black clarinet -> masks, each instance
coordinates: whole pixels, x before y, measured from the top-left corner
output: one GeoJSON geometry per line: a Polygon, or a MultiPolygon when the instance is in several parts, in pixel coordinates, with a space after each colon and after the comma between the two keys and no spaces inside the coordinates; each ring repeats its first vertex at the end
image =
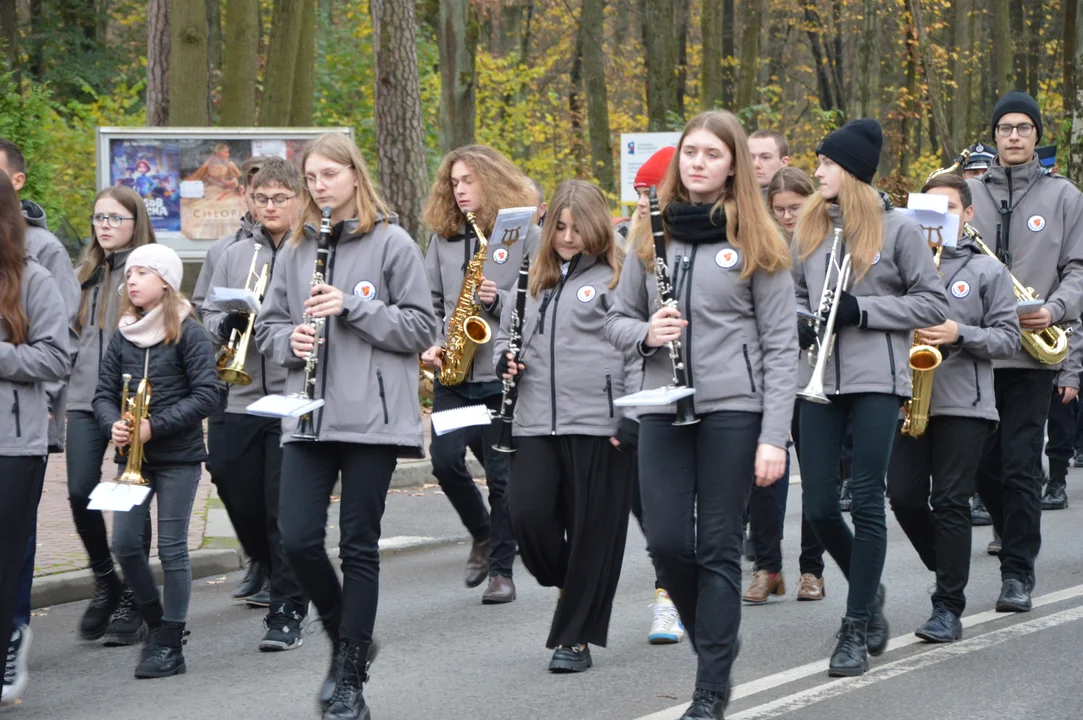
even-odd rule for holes
{"type": "MultiPolygon", "coordinates": [[[[654,268],[657,290],[661,306],[677,308],[678,304],[673,292],[666,263],[666,248],[664,230],[660,206],[655,187],[651,186],[649,193],[650,213],[654,247],[654,268]]],[[[677,389],[689,387],[686,366],[683,359],[680,338],[667,343],[673,374],[671,387],[677,389]]],[[[692,395],[677,399],[676,408],[676,416],[673,425],[678,426],[694,424],[700,421],[695,415],[692,395]]]]}
{"type": "MultiPolygon", "coordinates": [[[[513,356],[512,363],[516,363],[516,368],[521,357],[523,341],[523,328],[530,262],[528,257],[524,255],[519,272],[515,306],[511,319],[508,350],[513,356]]],[[[507,453],[515,452],[512,435],[514,410],[517,399],[517,374],[511,378],[503,380],[503,391],[500,409],[497,419],[501,422],[499,439],[492,447],[495,451],[507,453]]]]}
{"type": "MultiPolygon", "coordinates": [[[[304,372],[304,379],[302,387],[297,397],[313,399],[316,388],[316,377],[315,372],[320,362],[320,353],[324,343],[323,331],[326,319],[314,317],[305,312],[303,323],[313,327],[315,332],[313,349],[307,354],[304,372]]],[[[327,264],[330,253],[331,225],[331,207],[325,207],[322,212],[321,223],[317,245],[315,265],[310,287],[315,287],[325,282],[327,264]]],[[[313,441],[318,440],[313,421],[313,412],[308,412],[300,418],[296,432],[291,436],[295,439],[313,441]]]]}

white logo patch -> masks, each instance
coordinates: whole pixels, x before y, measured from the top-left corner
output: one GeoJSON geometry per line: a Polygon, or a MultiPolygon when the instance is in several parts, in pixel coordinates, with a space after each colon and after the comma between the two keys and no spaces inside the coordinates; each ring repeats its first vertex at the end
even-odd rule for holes
{"type": "Polygon", "coordinates": [[[596,289],[592,286],[588,285],[580,288],[577,293],[577,298],[584,303],[591,301],[596,297],[596,289]]]}
{"type": "Polygon", "coordinates": [[[872,262],[873,266],[874,265],[879,263],[881,259],[881,254],[879,251],[873,259],[872,262]]]}
{"type": "Polygon", "coordinates": [[[951,292],[954,297],[961,299],[967,297],[970,293],[971,287],[967,281],[957,281],[952,284],[951,288],[951,292]]]}
{"type": "Polygon", "coordinates": [[[507,249],[503,247],[499,247],[494,251],[493,256],[493,260],[498,264],[502,264],[506,263],[509,257],[509,253],[507,249]]]}
{"type": "Polygon", "coordinates": [[[1046,226],[1046,222],[1045,218],[1039,215],[1032,215],[1027,221],[1028,228],[1033,232],[1040,232],[1046,226]]]}
{"type": "Polygon", "coordinates": [[[353,287],[353,294],[360,297],[364,301],[370,301],[375,298],[376,290],[374,284],[368,281],[360,281],[353,287]]]}
{"type": "Polygon", "coordinates": [[[725,248],[717,252],[715,258],[715,262],[720,268],[727,269],[733,268],[739,261],[739,254],[735,249],[729,248],[725,248]]]}

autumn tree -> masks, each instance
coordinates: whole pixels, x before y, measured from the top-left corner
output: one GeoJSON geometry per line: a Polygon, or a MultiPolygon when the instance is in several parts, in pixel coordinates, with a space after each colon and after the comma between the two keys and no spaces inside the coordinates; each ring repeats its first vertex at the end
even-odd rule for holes
{"type": "Polygon", "coordinates": [[[207,99],[208,91],[206,13],[204,0],[171,0],[169,12],[170,42],[169,79],[169,124],[173,126],[207,126],[209,122],[207,99]]]}
{"type": "Polygon", "coordinates": [[[220,123],[225,126],[250,126],[255,124],[256,112],[256,85],[259,63],[259,44],[261,29],[259,0],[226,0],[225,11],[225,49],[223,65],[223,78],[220,123]]]}
{"type": "Polygon", "coordinates": [[[169,76],[171,45],[170,22],[170,0],[150,0],[148,6],[148,35],[146,101],[147,111],[147,125],[152,126],[163,126],[169,124],[169,76]]]}

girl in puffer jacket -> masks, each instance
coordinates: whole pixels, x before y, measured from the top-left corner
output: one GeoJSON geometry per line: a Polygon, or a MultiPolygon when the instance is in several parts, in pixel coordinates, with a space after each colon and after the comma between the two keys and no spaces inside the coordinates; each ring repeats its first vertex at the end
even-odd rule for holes
{"type": "Polygon", "coordinates": [[[115,513],[113,549],[134,594],[149,633],[134,675],[138,678],[164,677],[186,672],[181,648],[191,591],[191,571],[187,543],[190,515],[206,454],[201,423],[217,407],[218,391],[213,343],[209,334],[192,316],[191,305],[179,290],[184,266],[174,251],[155,243],[134,249],[125,263],[126,286],[121,305],[121,318],[103,359],[93,406],[100,427],[120,449],[131,442],[131,432],[120,407],[123,374],[131,375],[132,392],[145,376],[151,385],[149,417],[134,421],[144,446],[142,473],[153,489],[144,502],[128,511],[115,513]],[[153,496],[157,494],[158,548],[164,574],[164,599],[159,599],[156,583],[143,549],[144,522],[153,496]]]}

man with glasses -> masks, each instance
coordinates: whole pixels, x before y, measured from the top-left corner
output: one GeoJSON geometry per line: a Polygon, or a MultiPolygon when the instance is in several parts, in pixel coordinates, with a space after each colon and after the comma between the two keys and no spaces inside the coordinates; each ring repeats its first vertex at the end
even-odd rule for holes
{"type": "MultiPolygon", "coordinates": [[[[976,209],[973,224],[1019,282],[1034,289],[1043,303],[1039,309],[1022,309],[1019,317],[1021,329],[1035,331],[1078,319],[1083,309],[1083,197],[1071,182],[1043,167],[1034,149],[1042,136],[1042,118],[1036,101],[1026,93],[1013,91],[1003,97],[994,108],[991,126],[998,152],[985,175],[968,180],[976,209]]],[[[1011,359],[994,361],[994,389],[1000,424],[985,444],[977,485],[1003,543],[1000,552],[1002,587],[995,609],[1000,612],[1025,612],[1031,609],[1031,596],[1035,583],[1034,563],[1041,544],[1041,459],[1045,424],[1054,383],[1059,401],[1069,403],[1078,393],[1079,378],[1070,361],[1055,365],[1044,365],[1020,348],[1011,359]]]]}

